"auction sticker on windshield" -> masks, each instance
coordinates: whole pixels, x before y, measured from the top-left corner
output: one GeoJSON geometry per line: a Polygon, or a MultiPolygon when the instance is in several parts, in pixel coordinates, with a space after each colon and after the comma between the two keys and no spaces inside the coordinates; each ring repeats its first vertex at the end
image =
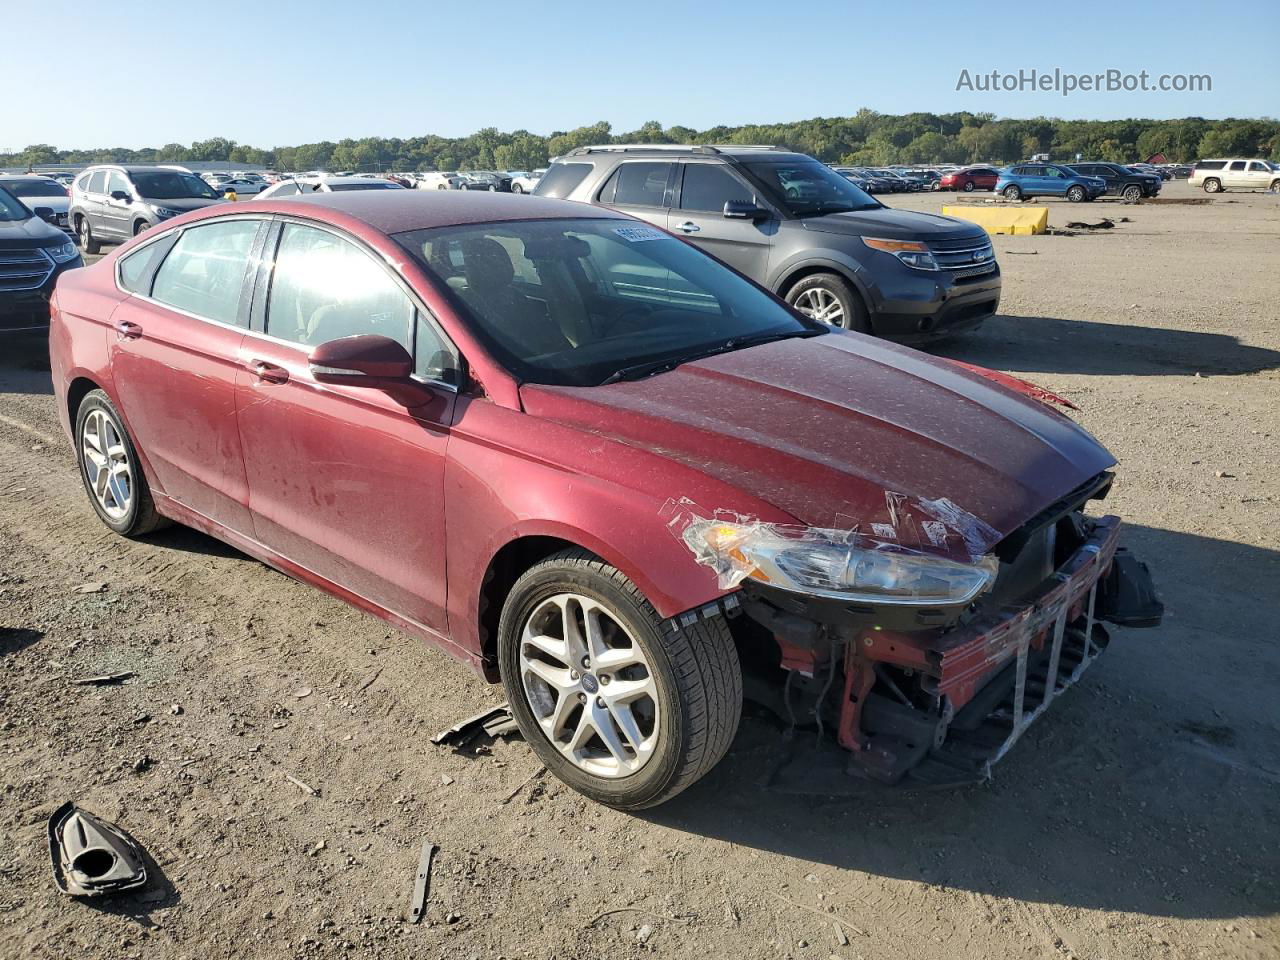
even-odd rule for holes
{"type": "Polygon", "coordinates": [[[649,227],[624,227],[615,229],[615,233],[630,242],[636,242],[665,239],[671,239],[670,235],[649,227]]]}

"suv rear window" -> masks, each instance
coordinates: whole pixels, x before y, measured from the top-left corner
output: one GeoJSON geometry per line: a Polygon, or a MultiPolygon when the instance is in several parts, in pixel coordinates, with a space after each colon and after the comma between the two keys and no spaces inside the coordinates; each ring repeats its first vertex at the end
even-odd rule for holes
{"type": "Polygon", "coordinates": [[[628,205],[652,207],[666,206],[666,191],[674,163],[667,161],[645,162],[625,162],[619,165],[600,192],[598,198],[601,203],[617,205],[628,205]]]}
{"type": "Polygon", "coordinates": [[[1225,161],[1202,161],[1195,164],[1195,170],[1220,170],[1224,168],[1226,163],[1225,161]]]}
{"type": "Polygon", "coordinates": [[[533,191],[535,195],[554,198],[567,198],[592,170],[592,165],[585,163],[557,163],[550,166],[533,191]]]}

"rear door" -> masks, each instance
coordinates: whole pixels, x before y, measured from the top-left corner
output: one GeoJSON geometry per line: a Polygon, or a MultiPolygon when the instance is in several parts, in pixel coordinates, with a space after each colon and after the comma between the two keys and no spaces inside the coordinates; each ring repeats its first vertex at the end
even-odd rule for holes
{"type": "Polygon", "coordinates": [[[674,182],[679,165],[675,160],[623,160],[615,169],[593,200],[619,210],[663,228],[667,228],[674,182]]]}
{"type": "Polygon", "coordinates": [[[102,230],[102,205],[105,198],[105,193],[107,178],[107,171],[99,170],[92,173],[85,182],[85,191],[80,201],[80,206],[93,231],[101,236],[102,230]]]}
{"type": "Polygon", "coordinates": [[[267,222],[253,218],[234,218],[196,225],[161,237],[130,252],[119,262],[117,282],[133,295],[119,305],[111,316],[110,352],[115,398],[140,449],[150,465],[160,492],[197,516],[251,536],[246,482],[235,405],[236,376],[241,369],[240,347],[248,327],[249,305],[247,286],[254,274],[255,255],[267,222]]]}
{"type": "Polygon", "coordinates": [[[442,635],[448,634],[445,614],[444,465],[456,394],[444,371],[456,369],[455,351],[402,281],[355,239],[317,225],[286,219],[273,230],[258,292],[252,333],[245,339],[238,388],[239,421],[256,539],[285,558],[364,600],[442,635]],[[318,383],[310,371],[309,354],[320,343],[357,334],[380,334],[396,340],[419,357],[414,385],[396,394],[379,389],[318,383]]]}
{"type": "Polygon", "coordinates": [[[1249,183],[1247,171],[1247,162],[1242,160],[1234,160],[1229,163],[1223,174],[1223,182],[1225,186],[1237,188],[1247,187],[1249,183]]]}
{"type": "Polygon", "coordinates": [[[725,203],[742,202],[764,206],[750,186],[735,174],[727,164],[711,161],[686,161],[682,163],[675,203],[668,217],[668,228],[758,282],[763,283],[767,275],[770,250],[779,225],[776,216],[757,222],[745,219],[731,219],[724,216],[725,203]]]}
{"type": "Polygon", "coordinates": [[[113,170],[108,173],[104,198],[101,210],[101,232],[116,237],[127,237],[132,235],[133,197],[134,192],[130,183],[122,172],[113,170]],[[127,199],[119,199],[111,195],[123,193],[127,199]]]}

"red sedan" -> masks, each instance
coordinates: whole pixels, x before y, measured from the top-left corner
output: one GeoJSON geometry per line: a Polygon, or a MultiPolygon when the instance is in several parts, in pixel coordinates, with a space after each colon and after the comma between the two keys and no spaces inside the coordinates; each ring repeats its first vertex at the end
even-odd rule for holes
{"type": "Polygon", "coordinates": [[[939,182],[939,189],[969,192],[977,190],[991,191],[995,188],[999,175],[997,170],[987,167],[972,167],[943,174],[939,182]]]}
{"type": "Polygon", "coordinates": [[[550,199],[456,192],[365,191],[212,207],[174,219],[61,279],[53,302],[50,350],[57,399],[91,506],[110,529],[135,538],[173,520],[197,528],[441,647],[504,686],[521,733],[556,776],[593,799],[626,809],[659,804],[703,776],[730,747],[749,674],[781,713],[818,726],[854,756],[853,771],[888,782],[980,780],[1032,719],[1106,646],[1102,619],[1143,626],[1161,617],[1144,568],[1118,548],[1119,521],[1082,512],[1110,484],[1112,456],[1030,384],[814,323],[683,240],[613,211],[550,199]]]}

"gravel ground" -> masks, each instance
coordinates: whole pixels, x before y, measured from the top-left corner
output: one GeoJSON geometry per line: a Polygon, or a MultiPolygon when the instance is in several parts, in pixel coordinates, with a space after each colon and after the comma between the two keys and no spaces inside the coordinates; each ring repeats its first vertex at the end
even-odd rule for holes
{"type": "MultiPolygon", "coordinates": [[[[36,351],[0,350],[0,758],[0,957],[480,957],[986,958],[1280,958],[1280,590],[1280,350],[1280,196],[1231,193],[1203,205],[1050,204],[1052,224],[1106,215],[1130,221],[1090,235],[996,238],[1006,279],[1001,316],[938,352],[1027,376],[1077,403],[1080,420],[1120,458],[1119,480],[1106,508],[1127,518],[1129,544],[1150,563],[1169,610],[1160,630],[1116,631],[1108,655],[1013,750],[989,785],[935,794],[861,788],[842,798],[782,795],[767,784],[789,746],[763,717],[748,716],[728,760],[672,804],[637,817],[593,806],[545,776],[519,739],[461,753],[430,746],[428,734],[500,697],[454,661],[203,536],[176,528],[139,543],[116,538],[93,517],[55,419],[46,360],[36,351]],[[68,798],[126,827],[154,858],[147,894],[79,903],[54,892],[44,842],[46,817],[68,798]],[[423,839],[439,843],[426,921],[416,927],[403,920],[423,839]],[[75,687],[72,679],[120,670],[136,676],[114,687],[75,687]]],[[[955,196],[932,194],[891,199],[894,205],[934,210],[955,196]]],[[[1194,196],[1178,183],[1165,196],[1194,196]]]]}

